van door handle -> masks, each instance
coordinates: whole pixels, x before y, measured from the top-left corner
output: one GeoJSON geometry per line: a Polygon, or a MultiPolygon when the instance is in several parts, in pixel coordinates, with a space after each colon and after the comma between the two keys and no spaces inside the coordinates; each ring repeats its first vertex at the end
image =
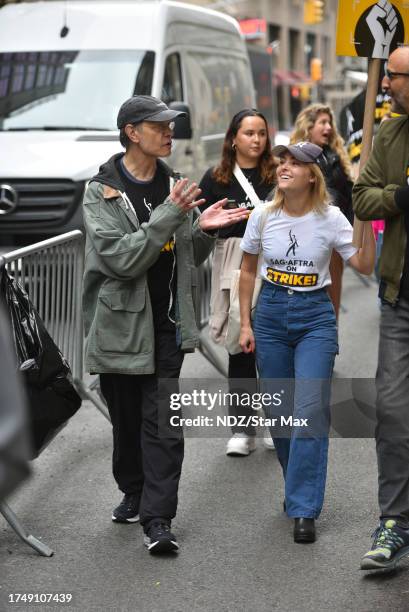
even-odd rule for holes
{"type": "Polygon", "coordinates": [[[192,155],[193,155],[193,151],[190,147],[186,147],[185,151],[185,155],[189,156],[192,155]]]}

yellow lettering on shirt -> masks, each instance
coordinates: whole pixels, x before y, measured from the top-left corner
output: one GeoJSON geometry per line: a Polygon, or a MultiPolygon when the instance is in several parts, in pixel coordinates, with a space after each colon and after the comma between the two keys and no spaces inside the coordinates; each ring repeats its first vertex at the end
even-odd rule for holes
{"type": "Polygon", "coordinates": [[[161,252],[172,252],[174,249],[175,241],[173,237],[162,247],[161,252]]]}
{"type": "Polygon", "coordinates": [[[318,274],[298,274],[294,273],[290,274],[268,267],[267,270],[267,278],[274,283],[287,286],[294,287],[312,287],[318,285],[318,274]]]}

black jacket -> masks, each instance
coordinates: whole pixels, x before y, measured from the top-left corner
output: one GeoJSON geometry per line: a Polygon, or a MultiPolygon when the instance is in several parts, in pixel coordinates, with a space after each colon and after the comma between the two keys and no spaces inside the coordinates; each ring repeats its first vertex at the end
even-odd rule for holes
{"type": "Polygon", "coordinates": [[[342,167],[339,155],[326,146],[317,161],[318,164],[324,176],[327,188],[331,197],[332,203],[339,207],[352,225],[353,221],[352,196],[353,183],[345,173],[342,167]]]}

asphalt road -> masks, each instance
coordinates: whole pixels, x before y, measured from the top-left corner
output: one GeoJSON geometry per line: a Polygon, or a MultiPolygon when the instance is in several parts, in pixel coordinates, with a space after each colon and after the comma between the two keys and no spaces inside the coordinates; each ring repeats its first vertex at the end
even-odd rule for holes
{"type": "MultiPolygon", "coordinates": [[[[86,403],[65,429],[33,465],[33,477],[8,501],[28,529],[54,549],[55,555],[50,558],[41,557],[22,543],[0,517],[0,610],[74,610],[79,612],[138,611],[194,612],[198,611],[237,612],[278,610],[286,612],[409,610],[409,561],[393,574],[366,575],[359,570],[360,558],[370,545],[370,535],[377,522],[376,485],[376,461],[373,439],[331,439],[327,494],[323,512],[317,524],[318,538],[314,545],[296,545],[292,539],[292,523],[282,512],[283,486],[280,470],[275,454],[261,446],[248,458],[229,458],[224,455],[226,439],[187,439],[178,514],[173,527],[182,548],[176,556],[152,557],[144,550],[140,525],[118,525],[110,522],[111,510],[120,498],[110,472],[111,433],[109,424],[91,404],[86,403]],[[71,604],[12,604],[9,596],[16,593],[71,593],[71,604]]],[[[336,362],[336,377],[371,377],[375,372],[379,313],[374,282],[366,286],[350,271],[346,271],[342,312],[340,320],[340,354],[336,362]]],[[[200,354],[186,357],[183,374],[187,377],[210,377],[219,376],[200,354]]]]}

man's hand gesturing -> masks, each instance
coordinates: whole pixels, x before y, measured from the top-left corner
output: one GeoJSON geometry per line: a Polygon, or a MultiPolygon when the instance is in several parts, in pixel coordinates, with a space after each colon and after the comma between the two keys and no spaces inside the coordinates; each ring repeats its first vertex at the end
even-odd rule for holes
{"type": "Polygon", "coordinates": [[[195,200],[201,194],[201,189],[198,188],[196,183],[189,184],[189,179],[185,178],[177,181],[170,193],[171,200],[183,211],[187,213],[194,208],[201,205],[205,202],[205,199],[195,200]]]}
{"type": "Polygon", "coordinates": [[[199,220],[199,224],[202,230],[207,231],[215,230],[221,228],[226,227],[247,219],[249,215],[249,211],[245,208],[223,209],[223,205],[227,203],[227,198],[219,201],[207,208],[201,215],[199,220]]]}
{"type": "MultiPolygon", "coordinates": [[[[245,208],[227,209],[223,209],[223,205],[227,203],[227,197],[208,207],[201,215],[199,221],[200,228],[204,231],[210,231],[229,226],[247,219],[249,215],[249,211],[245,208]]],[[[197,183],[188,184],[189,180],[185,178],[177,181],[174,186],[170,194],[171,199],[182,211],[187,212],[205,203],[206,199],[195,199],[201,194],[201,189],[197,187],[197,183]]]]}

